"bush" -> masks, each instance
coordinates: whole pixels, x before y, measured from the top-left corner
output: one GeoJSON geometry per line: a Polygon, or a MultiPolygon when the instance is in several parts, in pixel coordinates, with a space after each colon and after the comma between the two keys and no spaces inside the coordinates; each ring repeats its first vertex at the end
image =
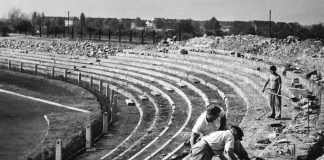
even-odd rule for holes
{"type": "Polygon", "coordinates": [[[9,31],[10,33],[10,28],[5,24],[0,22],[0,36],[8,36],[9,31]]]}

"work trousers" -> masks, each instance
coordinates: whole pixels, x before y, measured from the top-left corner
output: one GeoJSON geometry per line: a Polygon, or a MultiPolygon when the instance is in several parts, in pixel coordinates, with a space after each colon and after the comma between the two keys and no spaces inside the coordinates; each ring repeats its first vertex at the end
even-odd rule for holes
{"type": "MultiPolygon", "coordinates": [[[[206,141],[198,141],[192,148],[189,155],[185,160],[227,160],[227,159],[223,154],[219,154],[215,155],[210,147],[206,141]]],[[[247,153],[242,145],[240,141],[236,140],[234,144],[234,152],[238,158],[238,159],[245,160],[250,160],[247,153]]]]}
{"type": "Polygon", "coordinates": [[[275,95],[273,94],[277,94],[277,90],[268,89],[269,93],[269,106],[271,110],[271,112],[270,117],[279,118],[281,118],[281,97],[279,95],[281,95],[281,94],[280,90],[278,95],[275,95]]]}

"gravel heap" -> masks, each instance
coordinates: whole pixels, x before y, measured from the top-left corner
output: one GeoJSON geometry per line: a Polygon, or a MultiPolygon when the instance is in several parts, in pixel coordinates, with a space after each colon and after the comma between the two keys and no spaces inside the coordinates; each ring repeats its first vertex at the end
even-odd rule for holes
{"type": "Polygon", "coordinates": [[[46,41],[24,40],[8,39],[4,39],[0,41],[0,48],[8,48],[17,50],[21,50],[22,53],[26,53],[43,52],[60,54],[73,55],[93,57],[106,57],[110,55],[114,55],[119,52],[122,52],[123,48],[127,48],[127,47],[118,43],[102,42],[79,41],[46,41]]]}
{"type": "MultiPolygon", "coordinates": [[[[299,40],[297,37],[289,36],[285,39],[268,38],[259,36],[251,35],[231,35],[233,36],[218,37],[210,36],[195,38],[189,40],[184,43],[174,43],[179,47],[187,47],[196,48],[196,50],[209,50],[218,49],[222,50],[233,51],[237,53],[248,53],[252,55],[270,56],[276,58],[285,63],[297,63],[298,65],[307,66],[309,70],[317,69],[324,70],[324,45],[323,41],[312,39],[303,40],[299,40]]],[[[174,46],[170,46],[170,48],[175,48],[174,46]]]]}
{"type": "Polygon", "coordinates": [[[296,37],[290,36],[285,39],[267,38],[259,36],[251,35],[243,35],[245,36],[239,35],[235,36],[231,36],[219,37],[215,37],[211,36],[203,38],[195,38],[191,39],[186,42],[186,46],[208,47],[234,51],[245,53],[259,54],[266,55],[275,56],[279,55],[282,56],[289,57],[293,55],[305,54],[310,55],[315,57],[319,57],[323,55],[324,51],[323,41],[317,41],[313,39],[309,39],[301,41],[296,37]]]}

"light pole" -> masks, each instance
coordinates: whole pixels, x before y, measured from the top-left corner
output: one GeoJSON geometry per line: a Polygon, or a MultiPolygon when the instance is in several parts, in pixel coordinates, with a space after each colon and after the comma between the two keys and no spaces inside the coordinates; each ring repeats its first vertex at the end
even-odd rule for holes
{"type": "Polygon", "coordinates": [[[69,34],[69,12],[68,10],[68,15],[67,28],[67,34],[69,34]]]}
{"type": "Polygon", "coordinates": [[[270,9],[269,16],[269,36],[271,39],[272,34],[271,36],[271,11],[270,9]]]}

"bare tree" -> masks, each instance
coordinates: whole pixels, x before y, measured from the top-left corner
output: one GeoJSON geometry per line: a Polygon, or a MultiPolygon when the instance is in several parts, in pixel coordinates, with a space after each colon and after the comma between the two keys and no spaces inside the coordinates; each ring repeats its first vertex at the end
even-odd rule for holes
{"type": "Polygon", "coordinates": [[[81,27],[84,27],[85,25],[85,16],[83,12],[82,12],[80,16],[80,21],[81,27]]]}
{"type": "Polygon", "coordinates": [[[34,11],[32,17],[32,25],[35,25],[37,20],[37,13],[38,12],[34,11]]]}
{"type": "Polygon", "coordinates": [[[8,17],[10,21],[10,22],[13,26],[17,25],[21,17],[20,18],[21,14],[22,14],[20,9],[15,8],[11,8],[8,13],[8,17]]]}

